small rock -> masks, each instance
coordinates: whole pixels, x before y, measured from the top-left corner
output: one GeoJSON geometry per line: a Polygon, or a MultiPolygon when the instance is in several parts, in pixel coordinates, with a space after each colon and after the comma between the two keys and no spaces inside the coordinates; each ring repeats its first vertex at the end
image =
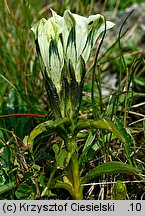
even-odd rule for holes
{"type": "Polygon", "coordinates": [[[112,38],[116,39],[118,36],[119,31],[124,21],[130,13],[131,13],[131,14],[125,23],[122,30],[122,35],[125,31],[126,33],[122,40],[125,42],[128,40],[130,40],[134,42],[137,47],[143,50],[145,49],[145,3],[142,3],[138,4],[136,3],[129,7],[124,10],[120,11],[118,11],[114,19],[112,19],[112,12],[106,12],[106,14],[105,15],[107,20],[111,20],[112,21],[116,24],[114,28],[110,31],[109,30],[109,34],[108,34],[112,42],[112,38]],[[110,36],[111,33],[111,38],[110,36]],[[132,13],[131,12],[132,10],[132,13]]]}

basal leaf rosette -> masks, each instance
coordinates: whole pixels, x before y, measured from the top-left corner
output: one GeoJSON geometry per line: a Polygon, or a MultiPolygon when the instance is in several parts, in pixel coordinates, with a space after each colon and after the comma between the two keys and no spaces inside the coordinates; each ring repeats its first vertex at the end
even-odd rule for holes
{"type": "Polygon", "coordinates": [[[105,18],[99,14],[89,16],[88,18],[72,13],[68,10],[65,11],[63,16],[59,16],[55,11],[51,10],[53,16],[47,20],[43,18],[34,24],[32,30],[35,36],[36,48],[41,60],[42,64],[42,72],[45,80],[50,106],[55,117],[60,117],[62,118],[66,116],[73,118],[76,118],[78,113],[81,100],[84,77],[86,71],[85,66],[89,59],[92,53],[95,44],[101,33],[105,31],[105,25],[107,30],[113,27],[114,23],[107,21],[105,22],[105,18]]]}

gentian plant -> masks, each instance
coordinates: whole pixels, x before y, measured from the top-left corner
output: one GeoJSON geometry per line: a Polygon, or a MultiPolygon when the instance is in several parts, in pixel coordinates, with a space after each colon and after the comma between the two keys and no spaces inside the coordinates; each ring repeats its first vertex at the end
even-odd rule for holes
{"type": "Polygon", "coordinates": [[[98,14],[89,16],[88,18],[72,13],[68,10],[65,11],[63,17],[59,16],[51,9],[52,17],[47,20],[43,18],[34,24],[32,30],[35,36],[36,49],[40,60],[41,69],[44,80],[50,107],[53,115],[53,119],[41,123],[33,129],[27,141],[31,146],[31,152],[33,152],[33,145],[39,134],[40,137],[43,133],[56,132],[62,140],[61,145],[53,144],[53,150],[55,154],[55,160],[54,168],[50,176],[48,183],[42,193],[41,197],[45,196],[48,190],[55,188],[62,188],[68,190],[73,200],[74,199],[83,199],[83,185],[95,178],[99,175],[109,173],[132,173],[137,174],[138,170],[131,166],[120,162],[107,162],[94,168],[84,175],[82,175],[83,171],[82,158],[88,147],[84,148],[81,153],[77,144],[77,137],[79,132],[84,129],[94,129],[104,129],[111,132],[125,144],[126,140],[124,136],[112,121],[105,119],[79,119],[78,117],[82,95],[84,80],[86,72],[86,65],[90,58],[97,40],[106,30],[111,29],[114,25],[114,23],[105,20],[103,16],[98,14]],[[54,178],[57,169],[61,169],[62,175],[58,178],[54,178]]]}

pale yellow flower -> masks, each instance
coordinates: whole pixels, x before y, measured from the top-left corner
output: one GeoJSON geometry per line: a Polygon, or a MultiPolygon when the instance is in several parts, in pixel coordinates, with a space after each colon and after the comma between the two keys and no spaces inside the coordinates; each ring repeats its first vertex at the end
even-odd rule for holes
{"type": "Polygon", "coordinates": [[[47,20],[43,18],[40,20],[31,28],[35,36],[35,40],[37,45],[37,50],[43,64],[44,71],[42,71],[46,82],[46,88],[49,96],[51,107],[56,107],[52,110],[58,115],[65,116],[71,115],[78,109],[81,99],[81,93],[83,84],[82,80],[84,76],[84,66],[88,61],[91,55],[96,42],[99,37],[104,30],[105,32],[105,26],[106,24],[106,31],[114,26],[114,23],[108,21],[107,20],[105,24],[105,19],[101,14],[93,15],[86,17],[82,16],[72,13],[68,10],[65,11],[63,16],[59,16],[55,11],[51,10],[53,16],[47,20]]]}

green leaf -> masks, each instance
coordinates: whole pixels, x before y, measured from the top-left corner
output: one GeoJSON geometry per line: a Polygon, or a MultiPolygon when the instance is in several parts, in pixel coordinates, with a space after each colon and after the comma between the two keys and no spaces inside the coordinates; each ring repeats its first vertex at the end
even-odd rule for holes
{"type": "Polygon", "coordinates": [[[120,134],[121,132],[124,137],[126,142],[126,143],[130,144],[131,142],[131,137],[130,139],[129,135],[123,125],[121,121],[116,117],[114,118],[116,119],[114,119],[117,126],[120,132],[120,134]]]}
{"type": "Polygon", "coordinates": [[[135,83],[139,85],[144,87],[145,86],[145,82],[144,78],[139,77],[135,77],[134,80],[135,83]]]}
{"type": "Polygon", "coordinates": [[[117,180],[116,184],[113,186],[112,191],[112,195],[111,193],[112,197],[111,199],[116,200],[125,200],[126,199],[127,191],[126,185],[124,183],[123,184],[121,180],[117,180]]]}
{"type": "Polygon", "coordinates": [[[4,143],[2,141],[3,139],[4,141],[4,136],[2,132],[2,130],[0,130],[0,145],[2,142],[3,145],[1,146],[4,146],[4,143]],[[2,139],[2,140],[1,140],[1,139],[2,139]]]}
{"type": "Polygon", "coordinates": [[[62,182],[63,181],[60,181],[56,182],[53,186],[52,184],[52,188],[62,188],[68,191],[69,191],[69,192],[73,198],[74,196],[75,198],[75,193],[73,188],[70,184],[62,182]]]}
{"type": "Polygon", "coordinates": [[[83,149],[83,152],[91,145],[95,138],[96,134],[92,131],[91,131],[88,136],[83,149]]]}
{"type": "Polygon", "coordinates": [[[22,183],[18,188],[15,193],[16,197],[19,199],[35,199],[35,192],[33,190],[32,184],[31,186],[25,183],[22,183]]]}
{"type": "Polygon", "coordinates": [[[86,183],[95,178],[99,176],[99,175],[106,174],[123,173],[130,174],[134,174],[136,175],[140,173],[140,170],[137,169],[127,164],[121,162],[117,162],[113,161],[115,162],[108,162],[96,167],[89,172],[88,173],[82,180],[82,184],[86,183]]]}
{"type": "Polygon", "coordinates": [[[75,132],[78,133],[78,131],[82,130],[83,129],[91,128],[96,129],[102,129],[111,131],[112,133],[124,143],[126,141],[123,135],[113,122],[109,120],[105,119],[100,119],[96,121],[94,120],[80,120],[77,125],[75,129],[75,132]]]}
{"type": "MultiPolygon", "coordinates": [[[[61,125],[61,124],[68,123],[69,123],[69,119],[67,118],[63,118],[65,119],[60,119],[54,120],[56,121],[51,120],[41,123],[32,130],[28,139],[28,144],[33,145],[35,138],[42,133],[45,132],[49,131],[49,132],[53,131],[55,132],[57,131],[57,127],[61,125]]],[[[64,133],[63,135],[65,135],[64,133]]]]}
{"type": "Polygon", "coordinates": [[[2,194],[6,192],[11,190],[12,189],[16,187],[16,182],[14,181],[9,183],[8,183],[4,185],[0,186],[0,194],[2,194]]]}
{"type": "Polygon", "coordinates": [[[9,148],[6,146],[5,146],[2,151],[1,157],[2,161],[1,159],[2,166],[3,165],[7,167],[7,169],[9,169],[10,163],[11,152],[9,148]]]}
{"type": "Polygon", "coordinates": [[[55,154],[55,158],[59,153],[59,148],[57,144],[53,144],[53,150],[55,154]]]}
{"type": "Polygon", "coordinates": [[[66,165],[66,160],[68,153],[65,149],[61,149],[60,153],[59,154],[56,158],[57,165],[61,168],[64,168],[66,165]]]}
{"type": "Polygon", "coordinates": [[[97,146],[97,143],[96,143],[93,145],[92,146],[92,144],[94,140],[96,135],[94,131],[90,131],[90,132],[84,145],[84,147],[81,154],[79,158],[79,167],[83,168],[85,165],[87,163],[91,160],[95,153],[97,149],[96,148],[94,150],[93,146],[95,147],[97,146]]]}
{"type": "Polygon", "coordinates": [[[130,165],[132,165],[131,156],[130,158],[131,152],[131,147],[130,149],[131,145],[131,141],[132,142],[131,138],[124,127],[120,120],[116,117],[115,118],[115,122],[117,125],[119,129],[120,133],[122,133],[122,135],[125,139],[126,144],[125,142],[124,146],[125,152],[127,156],[127,159],[130,165]]]}

